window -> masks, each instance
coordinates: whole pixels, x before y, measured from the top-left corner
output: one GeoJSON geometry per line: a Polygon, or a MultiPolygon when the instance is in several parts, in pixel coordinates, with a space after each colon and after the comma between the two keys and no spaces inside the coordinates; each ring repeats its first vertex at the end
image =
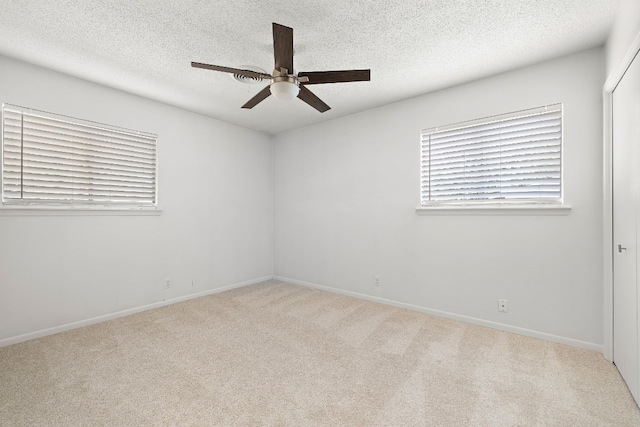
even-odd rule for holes
{"type": "Polygon", "coordinates": [[[425,130],[421,134],[421,207],[436,205],[497,203],[512,204],[522,203],[561,202],[562,118],[562,105],[550,106],[443,127],[425,130]]]}
{"type": "Polygon", "coordinates": [[[60,206],[75,207],[79,206],[137,208],[155,208],[157,199],[157,174],[156,135],[143,133],[5,104],[2,108],[2,206],[60,206]]]}

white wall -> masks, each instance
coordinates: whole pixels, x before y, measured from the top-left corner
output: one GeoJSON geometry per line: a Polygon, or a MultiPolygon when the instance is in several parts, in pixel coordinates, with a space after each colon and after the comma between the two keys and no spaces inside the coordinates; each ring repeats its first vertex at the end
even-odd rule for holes
{"type": "Polygon", "coordinates": [[[602,210],[602,85],[604,81],[604,50],[594,49],[277,136],[274,148],[274,213],[275,225],[274,274],[280,277],[412,305],[431,311],[573,344],[600,350],[602,343],[602,264],[601,232],[602,210]],[[573,208],[568,216],[431,215],[421,216],[415,214],[419,196],[419,133],[421,129],[560,102],[564,104],[564,175],[565,201],[573,208]],[[509,314],[497,311],[497,298],[509,299],[509,314]],[[381,288],[373,287],[373,276],[380,275],[381,288]]]}
{"type": "Polygon", "coordinates": [[[270,277],[272,273],[272,138],[266,135],[0,56],[0,101],[71,116],[154,133],[158,135],[160,216],[7,216],[0,213],[0,345],[35,336],[45,329],[54,328],[156,303],[160,301],[270,277]],[[164,291],[164,278],[172,278],[172,289],[164,291]]]}
{"type": "Polygon", "coordinates": [[[0,216],[0,345],[35,336],[42,331],[185,296],[270,277],[273,265],[277,276],[412,305],[430,311],[597,349],[602,345],[601,150],[601,89],[604,77],[604,51],[595,49],[277,136],[272,146],[272,137],[0,56],[0,101],[156,133],[159,137],[161,216],[0,216]],[[560,102],[565,104],[565,201],[574,208],[568,216],[416,216],[419,190],[419,129],[560,102]],[[497,298],[509,299],[509,314],[497,313],[497,298]],[[172,288],[165,292],[163,278],[172,277],[172,288]],[[373,275],[380,275],[382,287],[373,287],[373,275]]]}

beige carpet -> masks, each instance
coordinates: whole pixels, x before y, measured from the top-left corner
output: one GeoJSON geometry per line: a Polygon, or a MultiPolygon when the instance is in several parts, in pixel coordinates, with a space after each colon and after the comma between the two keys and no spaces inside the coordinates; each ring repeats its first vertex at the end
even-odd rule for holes
{"type": "Polygon", "coordinates": [[[617,371],[597,353],[280,282],[269,281],[0,349],[0,425],[5,426],[500,426],[640,426],[640,413],[617,371]]]}

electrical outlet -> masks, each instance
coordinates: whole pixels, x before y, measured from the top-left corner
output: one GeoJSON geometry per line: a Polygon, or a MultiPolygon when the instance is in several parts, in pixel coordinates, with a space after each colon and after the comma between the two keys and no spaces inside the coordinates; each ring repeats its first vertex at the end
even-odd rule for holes
{"type": "Polygon", "coordinates": [[[165,278],[165,289],[167,289],[171,288],[171,279],[169,278],[165,278]]]}
{"type": "Polygon", "coordinates": [[[508,307],[507,300],[505,299],[498,299],[498,308],[499,312],[507,313],[508,311],[508,307]]]}
{"type": "Polygon", "coordinates": [[[374,279],[374,285],[377,287],[381,286],[380,285],[380,280],[379,276],[375,276],[374,279]]]}

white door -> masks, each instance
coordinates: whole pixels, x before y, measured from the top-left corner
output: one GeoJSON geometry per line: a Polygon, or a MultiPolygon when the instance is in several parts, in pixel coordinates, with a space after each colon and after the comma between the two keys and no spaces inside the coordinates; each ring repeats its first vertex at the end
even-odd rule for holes
{"type": "Polygon", "coordinates": [[[614,315],[613,360],[637,402],[640,402],[640,371],[639,356],[640,328],[638,316],[639,299],[637,269],[639,262],[637,246],[638,218],[640,207],[640,59],[636,57],[613,93],[613,225],[614,305],[614,315]]]}

